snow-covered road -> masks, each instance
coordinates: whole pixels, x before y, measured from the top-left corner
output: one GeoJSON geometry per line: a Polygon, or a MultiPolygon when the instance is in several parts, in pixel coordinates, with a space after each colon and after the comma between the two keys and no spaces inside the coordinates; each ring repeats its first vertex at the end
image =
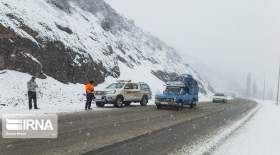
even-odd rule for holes
{"type": "Polygon", "coordinates": [[[261,107],[257,113],[244,125],[240,128],[229,138],[212,154],[217,155],[280,155],[280,106],[276,106],[273,101],[268,101],[264,102],[262,101],[258,101],[261,107]]]}

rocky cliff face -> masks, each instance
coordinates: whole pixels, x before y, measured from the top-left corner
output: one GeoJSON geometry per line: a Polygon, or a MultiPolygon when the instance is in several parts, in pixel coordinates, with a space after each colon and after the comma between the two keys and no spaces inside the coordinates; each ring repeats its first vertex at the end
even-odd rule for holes
{"type": "Polygon", "coordinates": [[[65,83],[83,83],[92,79],[99,83],[104,82],[105,78],[111,76],[116,78],[125,73],[125,69],[119,67],[121,63],[132,69],[138,66],[145,66],[150,69],[152,74],[162,80],[167,80],[179,74],[188,73],[192,75],[199,80],[201,89],[203,93],[210,92],[209,85],[204,81],[188,66],[183,63],[183,61],[176,51],[157,38],[135,26],[134,22],[119,15],[118,13],[102,0],[20,0],[16,1],[4,0],[0,0],[0,69],[9,69],[31,74],[43,78],[49,76],[65,83]]]}
{"type": "Polygon", "coordinates": [[[0,39],[0,50],[1,48],[0,56],[2,60],[0,69],[9,69],[27,73],[31,74],[40,78],[44,78],[48,75],[60,81],[65,83],[69,82],[76,83],[82,83],[90,79],[94,79],[98,83],[104,82],[104,77],[109,75],[116,76],[119,74],[119,71],[112,72],[108,72],[101,64],[94,62],[91,56],[86,57],[79,53],[74,52],[72,49],[68,48],[60,41],[44,41],[37,39],[37,41],[41,44],[39,45],[33,42],[29,39],[16,35],[13,30],[4,27],[0,25],[0,30],[1,34],[5,33],[9,37],[0,39]],[[79,65],[74,64],[74,61],[78,61],[79,65]],[[76,57],[79,57],[79,59],[75,60],[76,57]]]}

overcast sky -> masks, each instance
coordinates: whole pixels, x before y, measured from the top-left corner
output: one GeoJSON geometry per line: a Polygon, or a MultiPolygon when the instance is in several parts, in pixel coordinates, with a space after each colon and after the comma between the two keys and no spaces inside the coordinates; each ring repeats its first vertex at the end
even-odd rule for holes
{"type": "MultiPolygon", "coordinates": [[[[107,0],[118,12],[127,17],[134,20],[136,24],[145,30],[150,32],[157,36],[175,48],[188,59],[193,57],[204,66],[207,71],[214,70],[215,74],[208,73],[211,79],[224,78],[228,81],[234,82],[238,82],[242,87],[245,83],[246,73],[251,72],[261,88],[262,74],[266,72],[268,84],[269,87],[275,87],[276,83],[277,65],[280,61],[280,0],[183,0],[107,0]]],[[[220,83],[216,79],[215,84],[220,83]]]]}

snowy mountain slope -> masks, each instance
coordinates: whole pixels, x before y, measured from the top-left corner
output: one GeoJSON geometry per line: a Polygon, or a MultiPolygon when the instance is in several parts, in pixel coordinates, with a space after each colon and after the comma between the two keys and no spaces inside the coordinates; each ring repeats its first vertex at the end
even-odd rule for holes
{"type": "MultiPolygon", "coordinates": [[[[66,85],[52,78],[48,77],[45,79],[36,79],[39,86],[37,97],[38,99],[38,105],[40,109],[39,113],[46,112],[50,113],[63,112],[71,112],[80,111],[83,109],[83,105],[85,97],[83,95],[83,86],[78,84],[70,84],[66,85]]],[[[25,113],[29,112],[28,107],[27,86],[26,81],[30,80],[31,75],[19,72],[13,71],[5,70],[0,72],[0,82],[1,86],[0,93],[0,113],[25,113]]]]}
{"type": "MultiPolygon", "coordinates": [[[[0,70],[7,69],[35,75],[43,79],[53,78],[64,83],[83,83],[89,80],[94,79],[96,83],[108,83],[108,79],[127,78],[133,78],[135,73],[131,71],[137,71],[138,80],[150,82],[151,83],[149,79],[159,79],[160,82],[165,81],[179,74],[186,73],[191,74],[199,81],[202,94],[212,93],[210,87],[192,68],[185,64],[176,51],[157,38],[135,26],[133,22],[121,16],[107,4],[102,0],[20,0],[16,1],[6,0],[0,0],[0,70]]],[[[158,91],[156,87],[154,91],[158,91]]]]}

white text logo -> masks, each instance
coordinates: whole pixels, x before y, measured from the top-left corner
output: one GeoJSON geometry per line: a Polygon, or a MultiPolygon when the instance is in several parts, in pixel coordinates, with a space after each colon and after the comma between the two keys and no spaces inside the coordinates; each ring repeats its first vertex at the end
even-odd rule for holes
{"type": "Polygon", "coordinates": [[[58,120],[57,115],[53,114],[35,114],[37,115],[23,114],[19,115],[17,114],[11,115],[13,114],[4,114],[2,117],[2,136],[5,138],[57,138],[57,125],[58,120]]]}

